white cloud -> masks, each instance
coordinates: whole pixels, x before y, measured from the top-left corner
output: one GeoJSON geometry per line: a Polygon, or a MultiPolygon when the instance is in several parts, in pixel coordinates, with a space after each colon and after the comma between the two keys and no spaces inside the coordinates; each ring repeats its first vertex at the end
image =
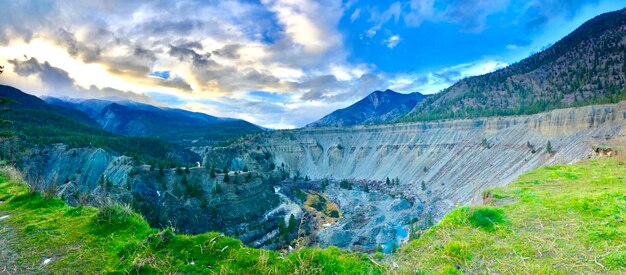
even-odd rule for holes
{"type": "Polygon", "coordinates": [[[398,45],[401,41],[401,37],[398,35],[393,35],[391,36],[385,40],[384,39],[384,43],[388,48],[392,49],[398,45]]]}
{"type": "Polygon", "coordinates": [[[399,91],[412,92],[419,92],[425,94],[431,94],[436,93],[452,85],[461,79],[472,76],[481,75],[506,67],[507,63],[495,60],[484,60],[476,62],[461,64],[445,68],[438,71],[424,74],[400,74],[389,78],[389,85],[390,89],[399,91]]]}
{"type": "Polygon", "coordinates": [[[298,0],[264,0],[261,2],[277,15],[279,22],[285,27],[285,31],[292,41],[304,47],[305,52],[318,53],[329,49],[336,46],[341,41],[341,37],[336,28],[336,23],[343,13],[343,8],[335,1],[323,1],[320,3],[312,1],[298,0]]]}
{"type": "Polygon", "coordinates": [[[352,22],[356,21],[360,16],[361,9],[359,8],[355,9],[355,10],[350,17],[351,21],[352,22]]]}

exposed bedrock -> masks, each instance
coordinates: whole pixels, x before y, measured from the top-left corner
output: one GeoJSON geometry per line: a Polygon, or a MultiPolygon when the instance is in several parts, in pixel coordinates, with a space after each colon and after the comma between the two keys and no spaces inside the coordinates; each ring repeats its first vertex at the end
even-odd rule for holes
{"type": "Polygon", "coordinates": [[[282,167],[282,163],[292,176],[298,174],[302,177],[318,178],[381,180],[397,177],[408,190],[420,190],[422,181],[433,194],[456,204],[476,203],[480,201],[482,192],[485,188],[504,185],[513,180],[520,174],[543,165],[574,162],[587,157],[593,145],[605,143],[614,138],[625,135],[626,101],[616,104],[564,109],[528,116],[496,117],[421,123],[412,123],[342,128],[311,128],[273,132],[250,136],[228,148],[217,148],[205,154],[209,161],[224,159],[225,151],[229,158],[239,157],[250,166],[260,169],[267,169],[267,162],[274,162],[277,167],[282,167]],[[267,151],[272,155],[267,161],[262,157],[267,151]],[[548,151],[548,141],[553,149],[548,151]]]}
{"type": "MultiPolygon", "coordinates": [[[[110,202],[130,205],[144,216],[153,227],[172,226],[185,233],[201,233],[209,231],[221,231],[235,236],[245,231],[252,231],[259,236],[274,228],[259,228],[258,223],[266,213],[279,205],[279,198],[274,192],[272,185],[268,184],[256,173],[238,173],[230,172],[230,180],[225,183],[223,172],[212,177],[209,169],[202,167],[180,170],[171,168],[161,169],[144,165],[136,166],[131,157],[117,156],[100,148],[69,148],[60,144],[32,150],[23,155],[17,163],[25,178],[32,186],[44,192],[58,195],[72,205],[80,205],[85,204],[97,206],[110,202]],[[255,226],[255,231],[246,229],[255,226]]],[[[255,239],[250,237],[246,242],[251,242],[255,239]]]]}

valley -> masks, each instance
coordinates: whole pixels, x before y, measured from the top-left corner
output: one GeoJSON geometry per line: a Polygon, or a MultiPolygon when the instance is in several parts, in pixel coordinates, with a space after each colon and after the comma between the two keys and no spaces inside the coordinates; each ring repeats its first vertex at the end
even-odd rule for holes
{"type": "Polygon", "coordinates": [[[300,182],[299,188],[319,191],[338,205],[343,215],[336,223],[318,230],[316,243],[354,249],[385,245],[397,235],[414,227],[422,227],[437,223],[443,215],[457,206],[481,203],[484,189],[507,185],[521,174],[545,165],[573,163],[592,156],[596,147],[623,141],[626,134],[626,101],[616,104],[556,110],[535,115],[371,126],[360,126],[338,129],[334,127],[274,132],[248,136],[229,147],[211,149],[205,152],[204,160],[213,163],[226,159],[238,159],[252,169],[271,174],[271,166],[286,175],[287,181],[300,182]],[[330,186],[322,190],[320,179],[330,179],[330,186]],[[339,187],[342,180],[349,182],[352,190],[339,187]],[[256,156],[271,155],[268,159],[256,156]]]}
{"type": "MultiPolygon", "coordinates": [[[[199,42],[182,37],[171,41],[146,39],[156,45],[152,52],[125,40],[115,38],[111,49],[77,47],[74,35],[63,29],[54,34],[64,38],[54,47],[73,45],[65,58],[80,59],[106,51],[110,54],[128,51],[147,66],[114,60],[115,68],[105,68],[100,58],[73,65],[104,69],[99,73],[127,77],[133,85],[94,76],[77,77],[47,60],[25,55],[9,59],[8,83],[0,88],[0,273],[150,273],[291,274],[625,273],[625,244],[626,66],[626,9],[622,8],[589,19],[568,34],[513,63],[474,61],[419,75],[406,70],[386,71],[373,64],[327,64],[328,75],[319,75],[322,70],[300,68],[321,58],[301,58],[331,49],[343,57],[343,51],[318,41],[312,49],[278,36],[260,38],[268,22],[261,21],[253,33],[231,33],[255,39],[252,47],[225,45],[209,50],[219,40],[199,42]],[[81,86],[94,79],[128,88],[142,87],[142,95],[101,85],[81,86]],[[270,43],[282,59],[263,69],[270,43]],[[291,68],[283,62],[295,56],[302,64],[291,68]]],[[[371,46],[368,41],[379,31],[392,34],[379,26],[359,35],[358,48],[371,46]]],[[[517,39],[497,47],[512,51],[535,44],[517,39]]],[[[390,52],[404,39],[395,34],[380,44],[390,52]]],[[[434,51],[432,55],[441,60],[458,53],[434,51]]],[[[423,54],[404,48],[404,59],[423,54]]],[[[420,70],[431,70],[424,64],[409,64],[420,70]]],[[[146,15],[140,11],[129,16],[137,20],[146,15]]],[[[360,9],[350,16],[350,22],[358,20],[360,9]]],[[[480,34],[463,31],[460,37],[480,34]]],[[[279,14],[283,7],[266,11],[279,14]]],[[[200,30],[214,23],[192,27],[200,30]]]]}

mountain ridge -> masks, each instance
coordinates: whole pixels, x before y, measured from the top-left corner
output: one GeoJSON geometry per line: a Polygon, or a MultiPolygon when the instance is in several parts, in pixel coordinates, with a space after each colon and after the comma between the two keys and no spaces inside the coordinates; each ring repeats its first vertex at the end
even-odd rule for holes
{"type": "Polygon", "coordinates": [[[173,108],[161,107],[130,101],[116,101],[97,99],[62,99],[51,97],[45,97],[46,101],[52,104],[80,110],[86,113],[104,129],[112,133],[135,136],[159,137],[170,141],[187,145],[211,144],[234,138],[241,135],[264,131],[264,129],[247,121],[238,119],[217,117],[202,113],[173,108]],[[198,133],[192,136],[188,133],[198,133]]]}
{"type": "Polygon", "coordinates": [[[388,122],[395,118],[403,115],[407,113],[417,104],[427,96],[417,92],[408,94],[398,93],[392,90],[388,89],[384,91],[377,90],[371,93],[368,96],[345,108],[337,110],[327,115],[315,122],[306,125],[306,127],[339,126],[349,126],[361,124],[388,122]]]}
{"type": "Polygon", "coordinates": [[[468,118],[501,115],[532,114],[555,109],[605,103],[615,103],[626,98],[626,38],[626,8],[600,15],[588,21],[550,47],[505,68],[483,75],[466,78],[437,94],[417,104],[407,115],[397,118],[394,122],[424,121],[442,119],[468,118]]]}

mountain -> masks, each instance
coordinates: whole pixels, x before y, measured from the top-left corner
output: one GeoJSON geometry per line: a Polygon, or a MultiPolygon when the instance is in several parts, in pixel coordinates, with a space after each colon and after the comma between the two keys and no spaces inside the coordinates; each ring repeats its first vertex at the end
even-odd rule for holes
{"type": "Polygon", "coordinates": [[[409,114],[396,120],[400,122],[502,115],[530,114],[560,108],[606,103],[613,103],[626,99],[626,9],[600,15],[588,21],[571,33],[547,49],[500,70],[491,73],[462,80],[445,90],[417,104],[409,114]]]}
{"type": "Polygon", "coordinates": [[[11,120],[11,124],[2,126],[2,130],[12,130],[18,138],[13,141],[3,140],[5,148],[11,148],[2,152],[2,159],[8,159],[17,158],[16,154],[28,153],[31,148],[61,143],[73,148],[101,148],[116,154],[131,156],[140,161],[161,161],[169,163],[194,163],[198,160],[198,156],[184,148],[156,138],[132,137],[117,135],[106,131],[100,128],[98,123],[81,111],[60,106],[48,104],[38,97],[25,93],[13,87],[0,85],[0,97],[10,99],[14,102],[7,105],[9,110],[2,114],[2,119],[11,120]]]}
{"type": "Polygon", "coordinates": [[[216,117],[201,113],[171,108],[164,108],[131,101],[117,101],[97,99],[62,99],[45,96],[44,100],[48,103],[71,108],[85,112],[104,129],[113,133],[135,136],[142,136],[159,137],[170,141],[187,145],[205,145],[227,140],[242,135],[264,131],[260,127],[243,120],[216,117]]]}
{"type": "Polygon", "coordinates": [[[4,85],[0,85],[0,97],[13,100],[12,108],[35,110],[50,112],[67,117],[83,124],[91,126],[98,127],[98,123],[83,112],[69,108],[66,108],[62,106],[57,106],[48,104],[39,98],[35,96],[25,93],[13,87],[4,85]]]}
{"type": "Polygon", "coordinates": [[[307,125],[307,127],[336,126],[349,126],[358,124],[377,123],[390,121],[409,112],[415,105],[423,100],[426,96],[420,93],[403,94],[390,90],[384,91],[376,91],[370,94],[366,97],[352,105],[346,108],[337,110],[315,122],[307,125]]]}

